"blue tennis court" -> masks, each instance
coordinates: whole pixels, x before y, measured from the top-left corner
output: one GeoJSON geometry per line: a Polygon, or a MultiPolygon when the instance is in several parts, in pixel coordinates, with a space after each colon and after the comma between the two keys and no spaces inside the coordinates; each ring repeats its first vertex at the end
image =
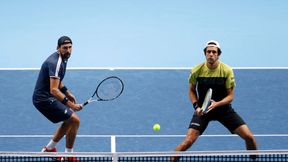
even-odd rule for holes
{"type": "MultiPolygon", "coordinates": [[[[190,70],[185,68],[167,69],[147,69],[118,69],[114,70],[104,69],[71,69],[67,70],[64,82],[72,91],[80,103],[89,98],[95,87],[103,78],[113,75],[117,75],[124,81],[125,89],[122,96],[112,102],[100,102],[91,104],[78,113],[81,120],[81,124],[74,150],[78,152],[111,152],[111,136],[116,138],[116,151],[122,152],[161,151],[172,151],[183,139],[192,115],[193,109],[188,97],[188,78],[190,70]],[[154,123],[161,123],[161,131],[154,132],[152,128],[154,123]]],[[[286,108],[288,104],[287,98],[288,94],[288,68],[276,69],[271,68],[249,69],[236,68],[234,71],[236,79],[236,93],[232,106],[242,116],[256,137],[259,150],[288,149],[288,121],[286,108]]],[[[36,69],[8,70],[1,69],[0,74],[0,108],[1,112],[0,117],[0,151],[39,151],[46,144],[58,125],[52,124],[37,111],[32,104],[31,98],[38,73],[36,69]]],[[[190,148],[191,151],[226,150],[245,150],[244,141],[237,136],[231,135],[223,126],[216,122],[211,122],[204,135],[190,148]]],[[[57,145],[58,151],[64,151],[64,139],[57,145]]]]}

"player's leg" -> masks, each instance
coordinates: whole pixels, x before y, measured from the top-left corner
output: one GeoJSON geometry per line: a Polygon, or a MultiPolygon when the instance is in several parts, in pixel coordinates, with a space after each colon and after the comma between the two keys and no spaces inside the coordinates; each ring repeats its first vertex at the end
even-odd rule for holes
{"type": "MultiPolygon", "coordinates": [[[[191,147],[192,145],[197,139],[200,135],[200,132],[198,130],[191,128],[189,128],[186,135],[185,139],[183,140],[181,144],[180,144],[176,147],[175,151],[184,151],[191,147]]],[[[171,162],[175,162],[179,160],[179,157],[173,157],[170,160],[171,162]]]]}
{"type": "Polygon", "coordinates": [[[254,137],[254,136],[244,121],[234,110],[235,109],[230,108],[225,112],[223,114],[220,118],[219,116],[219,120],[231,133],[239,135],[240,137],[244,139],[246,144],[246,148],[249,150],[257,150],[256,141],[254,137]]]}
{"type": "MultiPolygon", "coordinates": [[[[230,109],[223,113],[223,114],[219,119],[219,120],[231,133],[239,135],[241,138],[245,140],[246,148],[248,150],[257,150],[257,145],[254,136],[244,121],[231,107],[230,109]]],[[[249,156],[253,159],[258,158],[255,156],[249,156]]]]}
{"type": "MultiPolygon", "coordinates": [[[[246,148],[248,150],[257,150],[257,148],[256,139],[255,139],[253,134],[250,130],[246,124],[242,125],[235,129],[234,133],[238,135],[243,139],[245,140],[246,148]]],[[[250,155],[250,158],[254,160],[257,159],[257,155],[250,155]]]]}
{"type": "Polygon", "coordinates": [[[176,147],[176,151],[184,151],[191,147],[191,146],[197,139],[205,130],[207,127],[210,120],[208,117],[209,116],[199,116],[195,113],[194,113],[189,125],[189,128],[187,132],[186,137],[181,144],[176,147]]]}
{"type": "MultiPolygon", "coordinates": [[[[77,128],[76,132],[76,134],[79,126],[80,121],[79,118],[76,113],[72,113],[71,117],[63,122],[58,128],[54,134],[53,139],[53,141],[58,142],[62,139],[64,135],[68,136],[68,134],[71,136],[69,132],[70,132],[71,128],[72,130],[72,134],[74,134],[75,130],[75,128],[77,128]]],[[[67,140],[67,137],[66,138],[67,140]]]]}
{"type": "Polygon", "coordinates": [[[76,137],[80,123],[80,120],[77,114],[75,113],[73,113],[71,117],[63,123],[67,123],[69,125],[69,129],[67,130],[66,137],[66,149],[72,149],[67,151],[69,152],[73,152],[73,146],[75,142],[76,137]]]}
{"type": "MultiPolygon", "coordinates": [[[[197,116],[195,112],[193,116],[193,117],[189,125],[189,129],[188,130],[185,138],[182,142],[182,143],[177,146],[175,150],[176,151],[184,151],[191,147],[193,144],[204,131],[207,127],[209,122],[209,118],[208,120],[207,116],[197,116]]],[[[172,157],[170,161],[173,162],[175,162],[179,160],[179,157],[172,157]]]]}
{"type": "Polygon", "coordinates": [[[249,150],[257,150],[257,147],[256,140],[253,134],[250,130],[246,124],[242,125],[235,129],[234,133],[238,135],[243,139],[245,140],[246,145],[246,149],[249,150]]]}
{"type": "MultiPolygon", "coordinates": [[[[59,101],[56,100],[48,103],[44,102],[37,105],[37,109],[48,119],[52,122],[55,123],[61,122],[64,121],[56,131],[54,134],[53,138],[50,141],[44,148],[45,149],[51,150],[55,150],[56,152],[56,144],[60,141],[70,128],[70,127],[69,123],[65,122],[65,121],[70,119],[74,113],[70,108],[65,105],[64,105],[59,101]]],[[[43,150],[46,151],[48,150],[43,150]]]]}
{"type": "MultiPolygon", "coordinates": [[[[77,114],[75,113],[73,113],[70,118],[64,121],[62,125],[63,125],[63,130],[62,130],[58,132],[65,132],[66,138],[66,145],[65,152],[73,152],[73,148],[76,138],[76,137],[80,123],[80,120],[77,114]]],[[[61,160],[69,161],[78,162],[77,158],[75,157],[69,157],[61,160]]]]}
{"type": "MultiPolygon", "coordinates": [[[[76,137],[80,123],[80,120],[78,116],[75,112],[73,112],[70,118],[64,121],[60,127],[57,130],[54,135],[53,140],[58,141],[60,141],[65,134],[66,136],[66,145],[65,152],[73,152],[73,146],[75,142],[76,137]]],[[[68,157],[67,159],[62,158],[60,159],[61,161],[64,160],[76,162],[78,162],[77,158],[75,157],[68,157]]]]}
{"type": "Polygon", "coordinates": [[[184,151],[191,147],[192,145],[197,139],[200,135],[200,132],[199,131],[192,128],[188,129],[185,139],[183,140],[181,144],[180,144],[176,147],[175,151],[184,151]]]}

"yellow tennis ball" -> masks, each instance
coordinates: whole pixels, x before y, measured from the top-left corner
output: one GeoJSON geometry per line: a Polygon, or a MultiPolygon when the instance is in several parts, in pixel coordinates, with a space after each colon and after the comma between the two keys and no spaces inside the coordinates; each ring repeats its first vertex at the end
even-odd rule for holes
{"type": "Polygon", "coordinates": [[[155,131],[159,131],[161,127],[160,126],[158,123],[156,124],[154,124],[153,129],[155,131]]]}

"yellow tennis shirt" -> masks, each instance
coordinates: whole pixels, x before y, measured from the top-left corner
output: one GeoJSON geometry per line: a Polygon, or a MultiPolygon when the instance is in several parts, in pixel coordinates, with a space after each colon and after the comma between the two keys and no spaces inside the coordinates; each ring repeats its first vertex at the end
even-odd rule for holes
{"type": "Polygon", "coordinates": [[[210,87],[213,90],[212,99],[216,101],[220,101],[221,100],[227,96],[227,90],[236,86],[234,75],[233,71],[231,67],[219,61],[217,68],[213,69],[209,69],[206,64],[206,62],[198,65],[192,68],[189,78],[189,83],[190,83],[197,86],[196,87],[198,95],[199,104],[202,105],[204,99],[207,91],[210,87]]]}

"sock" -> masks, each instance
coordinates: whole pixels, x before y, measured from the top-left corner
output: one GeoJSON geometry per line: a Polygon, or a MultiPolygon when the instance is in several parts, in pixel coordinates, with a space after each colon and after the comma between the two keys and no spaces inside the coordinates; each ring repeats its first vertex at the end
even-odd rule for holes
{"type": "Polygon", "coordinates": [[[50,141],[46,146],[49,150],[54,149],[56,146],[57,142],[55,142],[51,139],[50,141]]]}
{"type": "Polygon", "coordinates": [[[73,148],[65,148],[65,152],[73,152],[73,148]]]}

